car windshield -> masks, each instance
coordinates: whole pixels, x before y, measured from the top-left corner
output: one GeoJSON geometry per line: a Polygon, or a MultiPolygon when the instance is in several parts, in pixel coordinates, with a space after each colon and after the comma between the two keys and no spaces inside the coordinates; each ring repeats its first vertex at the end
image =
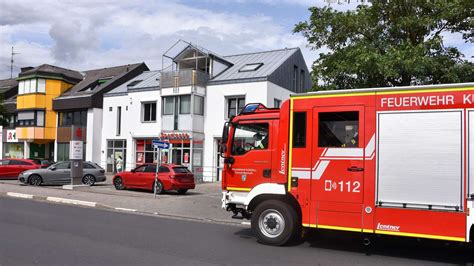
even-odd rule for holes
{"type": "Polygon", "coordinates": [[[174,172],[177,173],[190,173],[190,171],[185,167],[173,167],[174,172]]]}

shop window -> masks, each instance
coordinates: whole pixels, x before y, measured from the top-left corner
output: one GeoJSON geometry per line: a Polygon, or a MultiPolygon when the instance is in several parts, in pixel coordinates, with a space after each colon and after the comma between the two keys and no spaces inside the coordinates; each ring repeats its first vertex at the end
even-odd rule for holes
{"type": "Polygon", "coordinates": [[[306,117],[307,113],[305,112],[295,112],[293,115],[293,148],[302,148],[306,147],[306,127],[307,121],[306,117]]]}
{"type": "Polygon", "coordinates": [[[230,97],[228,98],[227,99],[227,111],[226,109],[227,118],[232,117],[230,116],[235,116],[242,110],[245,105],[245,97],[230,97]]]}
{"type": "Polygon", "coordinates": [[[142,103],[142,122],[156,122],[156,102],[151,102],[149,103],[142,103]]]}
{"type": "Polygon", "coordinates": [[[57,160],[60,161],[68,161],[69,159],[69,143],[58,143],[57,146],[57,160]]]}
{"type": "Polygon", "coordinates": [[[204,97],[199,96],[195,95],[194,98],[194,114],[199,115],[204,115],[204,97]]]}
{"type": "Polygon", "coordinates": [[[190,114],[191,104],[191,96],[189,95],[183,95],[181,96],[180,97],[180,104],[179,113],[182,114],[190,114]]]}
{"type": "Polygon", "coordinates": [[[337,112],[319,113],[319,126],[318,133],[319,137],[318,142],[318,147],[339,147],[343,148],[352,147],[359,147],[359,112],[355,111],[350,112],[337,112]]]}

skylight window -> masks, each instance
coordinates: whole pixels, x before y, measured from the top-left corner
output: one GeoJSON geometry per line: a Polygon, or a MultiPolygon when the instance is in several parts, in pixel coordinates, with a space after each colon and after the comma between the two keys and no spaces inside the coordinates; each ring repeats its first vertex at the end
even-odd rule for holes
{"type": "Polygon", "coordinates": [[[135,80],[131,82],[126,86],[128,87],[132,87],[138,84],[144,80],[135,80]]]}
{"type": "Polygon", "coordinates": [[[239,69],[239,72],[249,72],[258,70],[262,65],[263,67],[263,63],[250,63],[252,64],[247,64],[243,66],[243,67],[239,69]]]}

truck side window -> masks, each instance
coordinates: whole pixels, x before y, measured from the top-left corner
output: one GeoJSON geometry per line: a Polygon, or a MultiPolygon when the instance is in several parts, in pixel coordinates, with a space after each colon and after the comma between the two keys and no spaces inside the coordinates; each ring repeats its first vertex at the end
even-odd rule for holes
{"type": "Polygon", "coordinates": [[[255,124],[239,124],[235,125],[234,136],[232,146],[232,155],[242,155],[252,150],[263,150],[268,148],[269,144],[269,127],[268,123],[257,123],[255,124]]]}
{"type": "Polygon", "coordinates": [[[305,148],[306,146],[306,119],[307,113],[305,112],[295,112],[293,115],[293,148],[305,148]]]}
{"type": "Polygon", "coordinates": [[[319,137],[318,142],[318,147],[338,147],[342,148],[353,147],[359,147],[359,111],[349,111],[347,112],[337,112],[319,113],[319,126],[318,133],[319,137]]]}

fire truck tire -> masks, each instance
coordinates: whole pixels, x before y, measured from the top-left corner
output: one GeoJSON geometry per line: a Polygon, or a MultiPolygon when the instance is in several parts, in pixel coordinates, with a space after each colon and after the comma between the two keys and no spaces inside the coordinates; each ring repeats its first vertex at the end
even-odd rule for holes
{"type": "Polygon", "coordinates": [[[300,235],[300,230],[301,226],[298,222],[298,217],[296,212],[293,207],[283,201],[275,200],[268,200],[259,204],[252,213],[251,224],[253,230],[259,242],[263,244],[279,246],[287,244],[289,241],[294,239],[300,235]]]}

